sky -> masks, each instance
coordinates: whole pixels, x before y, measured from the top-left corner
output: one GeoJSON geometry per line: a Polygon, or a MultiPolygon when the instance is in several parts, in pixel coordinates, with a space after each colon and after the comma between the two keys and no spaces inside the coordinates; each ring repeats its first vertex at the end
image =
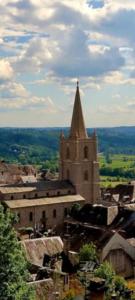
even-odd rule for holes
{"type": "Polygon", "coordinates": [[[135,125],[135,0],[16,0],[2,0],[0,3],[0,127],[6,126],[19,127],[39,127],[62,126],[70,126],[77,80],[79,80],[80,91],[85,121],[87,127],[98,127],[129,126],[135,125]]]}

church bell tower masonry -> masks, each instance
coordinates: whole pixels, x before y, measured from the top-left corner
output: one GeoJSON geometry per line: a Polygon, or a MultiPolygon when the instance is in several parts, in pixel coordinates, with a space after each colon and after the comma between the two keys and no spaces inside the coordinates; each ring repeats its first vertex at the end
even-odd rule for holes
{"type": "Polygon", "coordinates": [[[87,203],[98,203],[100,199],[99,171],[99,164],[97,160],[97,137],[95,132],[89,137],[88,137],[84,121],[81,103],[80,96],[79,88],[79,84],[77,81],[77,85],[75,99],[72,118],[70,131],[69,136],[65,138],[63,134],[61,134],[60,143],[60,180],[68,180],[74,185],[76,189],[76,193],[84,197],[87,203]]]}

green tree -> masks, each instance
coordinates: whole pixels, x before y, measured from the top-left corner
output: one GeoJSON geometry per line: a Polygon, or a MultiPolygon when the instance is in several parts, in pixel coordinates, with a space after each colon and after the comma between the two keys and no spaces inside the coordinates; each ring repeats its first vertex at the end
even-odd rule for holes
{"type": "Polygon", "coordinates": [[[106,162],[107,164],[111,164],[112,162],[111,156],[109,152],[107,152],[106,154],[105,152],[105,156],[106,162]]]}
{"type": "Polygon", "coordinates": [[[4,213],[4,208],[0,204],[0,299],[5,300],[30,300],[34,299],[34,292],[29,286],[26,282],[28,278],[27,263],[24,254],[22,250],[21,245],[17,240],[16,234],[13,228],[13,224],[15,220],[14,216],[8,211],[4,213]]]}
{"type": "Polygon", "coordinates": [[[72,206],[70,214],[71,214],[71,217],[76,218],[78,215],[81,208],[81,205],[78,203],[74,203],[76,204],[72,204],[74,205],[72,206]]]}
{"type": "Polygon", "coordinates": [[[91,243],[83,245],[81,249],[80,248],[79,258],[80,256],[80,261],[91,261],[89,260],[95,261],[97,260],[97,256],[96,247],[91,241],[91,243]]]}
{"type": "Polygon", "coordinates": [[[105,279],[107,287],[108,286],[109,286],[113,283],[114,275],[115,277],[115,272],[112,267],[111,264],[110,264],[106,261],[102,263],[95,271],[95,276],[105,279]]]}
{"type": "Polygon", "coordinates": [[[127,285],[125,279],[121,276],[116,275],[114,278],[115,290],[121,292],[125,290],[126,288],[127,290],[127,285]]]}

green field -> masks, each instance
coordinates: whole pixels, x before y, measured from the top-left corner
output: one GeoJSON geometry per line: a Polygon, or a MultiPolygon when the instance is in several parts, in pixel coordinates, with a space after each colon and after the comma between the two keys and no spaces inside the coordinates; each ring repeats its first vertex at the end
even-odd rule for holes
{"type": "Polygon", "coordinates": [[[107,187],[108,186],[114,186],[121,183],[126,183],[130,181],[135,179],[135,155],[131,155],[115,154],[113,155],[109,154],[105,155],[101,154],[99,156],[100,171],[101,177],[100,176],[101,181],[101,186],[107,187]]]}
{"type": "MultiPolygon", "coordinates": [[[[51,172],[58,172],[59,149],[60,135],[61,130],[63,130],[65,136],[68,136],[69,128],[57,128],[0,128],[0,160],[3,160],[9,163],[30,164],[34,165],[38,167],[38,169],[50,169],[51,172]]],[[[98,142],[98,148],[100,153],[99,157],[100,165],[100,170],[101,182],[104,187],[109,185],[113,186],[119,183],[128,182],[135,179],[135,127],[128,127],[101,128],[97,128],[98,142]]],[[[90,136],[93,132],[93,129],[88,128],[88,133],[90,136]]]]}

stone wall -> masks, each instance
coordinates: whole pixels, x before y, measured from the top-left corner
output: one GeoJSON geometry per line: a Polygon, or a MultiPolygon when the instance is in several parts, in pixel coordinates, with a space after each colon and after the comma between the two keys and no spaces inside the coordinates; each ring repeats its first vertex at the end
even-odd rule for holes
{"type": "Polygon", "coordinates": [[[37,198],[57,196],[64,195],[73,194],[75,193],[75,189],[71,187],[70,189],[63,189],[47,190],[36,190],[27,192],[27,191],[22,192],[10,193],[4,194],[0,193],[0,199],[3,200],[9,200],[26,199],[30,199],[37,198]]]}
{"type": "MultiPolygon", "coordinates": [[[[43,212],[44,212],[46,220],[46,226],[47,228],[51,228],[63,224],[64,220],[65,216],[66,218],[67,213],[74,203],[76,203],[77,202],[72,202],[68,203],[69,202],[65,203],[51,204],[41,206],[20,208],[10,210],[15,213],[19,216],[20,222],[14,226],[17,228],[26,227],[28,227],[41,226],[41,221],[43,216],[43,212]],[[32,219],[30,222],[30,215],[32,212],[32,219]],[[56,210],[56,213],[53,211],[56,210]]],[[[82,201],[80,203],[82,206],[82,201]]]]}

